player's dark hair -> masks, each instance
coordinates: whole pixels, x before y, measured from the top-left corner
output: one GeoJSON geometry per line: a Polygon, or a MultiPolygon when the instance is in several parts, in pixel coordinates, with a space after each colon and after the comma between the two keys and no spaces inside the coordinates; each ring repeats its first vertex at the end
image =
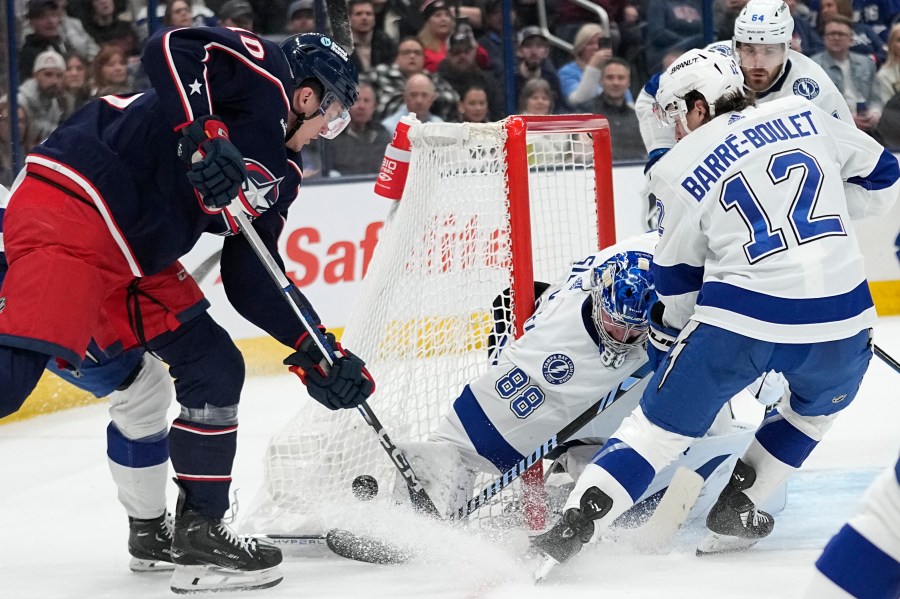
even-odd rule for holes
{"type": "Polygon", "coordinates": [[[314,78],[307,78],[302,81],[298,87],[307,87],[313,90],[313,92],[318,100],[321,101],[324,96],[324,88],[321,82],[314,78]]]}
{"type": "MultiPolygon", "coordinates": [[[[740,111],[755,105],[755,101],[756,95],[750,90],[739,91],[735,91],[719,98],[714,104],[714,111],[717,116],[723,114],[736,111],[740,111]]],[[[709,113],[709,104],[702,94],[696,90],[692,90],[686,94],[684,100],[689,110],[697,100],[701,100],[709,113]]]]}
{"type": "Polygon", "coordinates": [[[716,115],[724,114],[730,112],[740,111],[755,105],[756,94],[753,91],[744,89],[743,93],[739,91],[735,91],[718,99],[714,105],[716,115]]]}

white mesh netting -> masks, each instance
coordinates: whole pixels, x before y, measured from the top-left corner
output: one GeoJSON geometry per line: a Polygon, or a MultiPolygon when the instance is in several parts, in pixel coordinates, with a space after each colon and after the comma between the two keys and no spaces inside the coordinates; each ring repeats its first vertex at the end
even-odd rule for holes
{"type": "MultiPolygon", "coordinates": [[[[493,331],[492,301],[511,286],[511,256],[518,243],[529,243],[527,235],[510,242],[507,185],[528,185],[530,193],[534,278],[550,282],[566,271],[574,258],[598,249],[597,212],[591,139],[583,133],[553,133],[527,134],[528,173],[507,171],[504,148],[507,133],[503,122],[483,125],[461,124],[416,125],[410,132],[412,158],[405,193],[385,225],[341,343],[364,359],[378,386],[369,403],[394,442],[425,440],[466,383],[488,368],[488,336],[493,331]]],[[[256,533],[313,534],[329,528],[328,506],[352,506],[351,482],[360,474],[372,474],[380,484],[379,498],[389,497],[397,473],[373,431],[355,409],[331,413],[312,401],[300,406],[296,417],[271,438],[265,462],[265,485],[254,502],[244,527],[256,533]]]]}

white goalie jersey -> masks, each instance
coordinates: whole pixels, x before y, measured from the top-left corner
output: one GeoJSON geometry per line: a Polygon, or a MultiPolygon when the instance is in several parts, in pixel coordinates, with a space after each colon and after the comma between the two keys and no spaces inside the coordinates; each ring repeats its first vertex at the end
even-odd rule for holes
{"type": "Polygon", "coordinates": [[[691,318],[757,339],[785,343],[811,343],[846,338],[874,325],[876,315],[851,219],[879,215],[888,211],[898,196],[900,172],[895,158],[870,137],[800,98],[786,98],[739,112],[721,115],[684,138],[658,162],[651,173],[650,190],[662,207],[654,265],[655,283],[660,300],[666,305],[665,323],[680,329],[691,318]]]}
{"type": "MultiPolygon", "coordinates": [[[[534,314],[524,325],[524,335],[501,352],[494,365],[484,374],[465,387],[455,402],[448,418],[443,421],[433,438],[464,446],[471,442],[482,457],[486,457],[500,470],[510,467],[555,431],[559,430],[603,396],[618,388],[621,383],[647,359],[643,346],[634,347],[619,368],[608,368],[600,362],[601,346],[591,314],[591,270],[619,252],[638,251],[652,254],[658,236],[655,232],[628,239],[582,259],[572,265],[567,277],[550,288],[542,295],[534,314]]],[[[621,420],[636,404],[636,397],[629,405],[613,406],[592,423],[600,429],[579,436],[604,437],[613,431],[621,420]]]]}

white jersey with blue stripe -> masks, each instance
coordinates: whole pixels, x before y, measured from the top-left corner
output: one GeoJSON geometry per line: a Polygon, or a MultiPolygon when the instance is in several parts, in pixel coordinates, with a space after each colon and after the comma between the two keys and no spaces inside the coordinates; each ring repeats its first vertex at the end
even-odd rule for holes
{"type": "Polygon", "coordinates": [[[666,306],[665,324],[681,328],[690,318],[764,341],[791,343],[816,342],[847,338],[875,324],[876,314],[865,276],[863,258],[850,220],[887,213],[898,196],[900,171],[896,159],[870,137],[803,99],[793,96],[717,117],[685,137],[658,162],[651,173],[650,190],[661,204],[660,239],[655,252],[654,271],[657,293],[666,306]]]}

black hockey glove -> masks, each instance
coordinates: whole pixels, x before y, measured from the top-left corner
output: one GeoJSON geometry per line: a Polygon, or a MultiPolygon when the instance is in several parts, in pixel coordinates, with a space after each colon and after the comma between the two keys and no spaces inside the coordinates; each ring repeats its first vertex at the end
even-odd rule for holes
{"type": "Polygon", "coordinates": [[[376,387],[374,381],[366,369],[364,361],[350,352],[343,349],[331,333],[324,333],[329,346],[336,348],[334,362],[331,367],[309,333],[303,335],[294,353],[284,360],[284,364],[289,366],[289,370],[298,375],[306,386],[310,395],[329,409],[334,410],[357,407],[371,395],[376,387]]]}
{"type": "Polygon", "coordinates": [[[669,350],[673,347],[680,332],[679,330],[663,324],[663,315],[665,307],[662,302],[658,301],[651,306],[649,317],[649,329],[647,349],[649,366],[655,371],[664,360],[669,350]]]}
{"type": "Polygon", "coordinates": [[[178,142],[178,156],[191,168],[186,177],[201,196],[205,205],[212,211],[220,211],[227,206],[236,198],[247,175],[244,160],[239,150],[231,143],[226,125],[217,116],[209,115],[198,118],[182,129],[183,136],[178,142]]]}

